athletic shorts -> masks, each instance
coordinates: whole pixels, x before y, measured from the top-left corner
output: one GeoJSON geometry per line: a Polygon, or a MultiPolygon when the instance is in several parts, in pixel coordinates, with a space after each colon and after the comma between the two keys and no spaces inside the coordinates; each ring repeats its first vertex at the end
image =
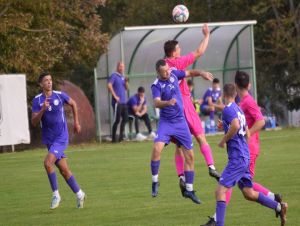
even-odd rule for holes
{"type": "Polygon", "coordinates": [[[186,122],[183,118],[175,122],[171,122],[160,120],[158,126],[156,139],[155,137],[154,142],[162,142],[166,144],[169,144],[171,140],[175,139],[178,146],[183,146],[185,149],[190,150],[193,148],[193,144],[191,135],[188,127],[186,122]]]}
{"type": "Polygon", "coordinates": [[[208,115],[209,115],[209,110],[208,112],[209,105],[205,104],[201,104],[200,109],[201,113],[208,115]]]}
{"type": "Polygon", "coordinates": [[[204,133],[204,129],[203,131],[201,120],[195,109],[195,108],[189,97],[188,98],[190,99],[185,98],[183,98],[184,112],[185,117],[190,131],[192,135],[193,135],[196,137],[199,135],[203,135],[204,133]]]}
{"type": "Polygon", "coordinates": [[[63,158],[66,158],[66,156],[64,152],[65,148],[66,149],[68,145],[68,143],[55,143],[51,144],[47,144],[47,146],[48,152],[54,154],[58,161],[59,160],[63,158]]]}
{"type": "Polygon", "coordinates": [[[228,163],[225,168],[223,172],[219,181],[219,184],[228,188],[234,187],[234,186],[238,183],[240,189],[243,189],[245,187],[253,187],[252,183],[252,179],[249,170],[249,160],[241,157],[242,158],[234,159],[229,159],[228,163]]]}

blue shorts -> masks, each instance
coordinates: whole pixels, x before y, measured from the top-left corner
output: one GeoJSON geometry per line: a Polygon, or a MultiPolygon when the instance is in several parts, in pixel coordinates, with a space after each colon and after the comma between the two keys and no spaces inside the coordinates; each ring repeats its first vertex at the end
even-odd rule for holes
{"type": "Polygon", "coordinates": [[[207,104],[201,104],[200,106],[200,110],[202,114],[208,114],[209,116],[209,109],[208,111],[209,105],[207,104]]]}
{"type": "Polygon", "coordinates": [[[219,184],[228,188],[234,187],[237,182],[238,184],[240,189],[243,189],[245,187],[253,187],[251,175],[249,169],[249,159],[244,158],[240,157],[242,158],[234,159],[229,159],[228,163],[223,172],[219,181],[219,184]]]}
{"type": "Polygon", "coordinates": [[[171,139],[172,138],[176,140],[177,144],[177,145],[182,146],[187,150],[191,150],[193,147],[192,136],[189,129],[187,124],[184,118],[181,120],[179,120],[175,122],[169,122],[161,120],[160,119],[157,132],[157,136],[154,141],[155,142],[164,142],[165,144],[169,144],[171,139]]]}
{"type": "Polygon", "coordinates": [[[59,160],[63,158],[66,158],[66,156],[64,152],[65,148],[66,149],[68,145],[68,143],[54,143],[52,144],[47,144],[48,152],[54,154],[58,161],[59,160]]]}

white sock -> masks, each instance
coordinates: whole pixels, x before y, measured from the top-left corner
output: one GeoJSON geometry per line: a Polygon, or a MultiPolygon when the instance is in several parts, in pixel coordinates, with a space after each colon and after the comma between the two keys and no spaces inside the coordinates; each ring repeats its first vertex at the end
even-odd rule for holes
{"type": "Polygon", "coordinates": [[[158,182],[158,174],[156,175],[152,175],[152,182],[158,182]]]}
{"type": "Polygon", "coordinates": [[[53,196],[60,197],[59,191],[57,190],[56,189],[53,193],[53,196]]]}
{"type": "Polygon", "coordinates": [[[275,200],[275,194],[271,192],[267,192],[269,193],[267,195],[270,199],[275,200]]]}
{"type": "Polygon", "coordinates": [[[82,198],[84,194],[82,190],[80,189],[76,194],[77,198],[81,199],[82,198]]]}
{"type": "Polygon", "coordinates": [[[215,166],[213,165],[209,165],[209,169],[210,168],[214,170],[216,170],[215,166]]]}
{"type": "Polygon", "coordinates": [[[193,191],[193,184],[190,184],[186,183],[186,190],[189,191],[193,191]]]}
{"type": "Polygon", "coordinates": [[[217,220],[216,217],[216,212],[213,216],[214,220],[216,221],[217,220]]]}
{"type": "Polygon", "coordinates": [[[280,212],[281,210],[281,204],[279,202],[276,209],[277,212],[280,212]]]}
{"type": "Polygon", "coordinates": [[[179,178],[183,180],[185,183],[185,176],[183,175],[182,174],[179,178]]]}

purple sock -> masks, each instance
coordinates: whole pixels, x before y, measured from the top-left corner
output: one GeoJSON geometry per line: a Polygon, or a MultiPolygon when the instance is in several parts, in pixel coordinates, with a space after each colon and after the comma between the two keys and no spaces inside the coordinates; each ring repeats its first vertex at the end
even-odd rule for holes
{"type": "Polygon", "coordinates": [[[263,193],[259,192],[259,194],[257,202],[264,206],[269,207],[269,208],[274,209],[276,210],[278,203],[275,201],[271,199],[267,196],[266,197],[263,193]]]}
{"type": "Polygon", "coordinates": [[[73,175],[66,181],[74,193],[77,193],[80,189],[80,188],[75,179],[73,175]]]}
{"type": "Polygon", "coordinates": [[[216,225],[219,226],[224,226],[225,220],[226,204],[226,202],[224,201],[217,201],[216,206],[216,225]]]}
{"type": "Polygon", "coordinates": [[[58,188],[56,173],[55,172],[51,172],[53,173],[48,174],[48,178],[51,186],[51,188],[53,192],[59,189],[58,188]]]}
{"type": "Polygon", "coordinates": [[[210,111],[210,120],[214,120],[214,111],[210,111]]]}
{"type": "Polygon", "coordinates": [[[188,184],[193,184],[194,180],[194,171],[184,171],[185,178],[185,182],[188,184]]]}
{"type": "Polygon", "coordinates": [[[160,160],[156,161],[151,161],[151,169],[152,175],[158,175],[160,164],[160,160]]]}

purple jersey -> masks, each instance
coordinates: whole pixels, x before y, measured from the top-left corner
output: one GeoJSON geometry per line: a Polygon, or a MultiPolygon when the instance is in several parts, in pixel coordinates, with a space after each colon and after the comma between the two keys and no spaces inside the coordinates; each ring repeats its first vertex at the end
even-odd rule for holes
{"type": "Polygon", "coordinates": [[[164,80],[156,79],[152,85],[151,87],[153,98],[154,99],[158,97],[163,101],[168,101],[175,97],[176,101],[176,104],[172,106],[167,106],[163,108],[160,109],[160,119],[162,120],[169,121],[175,119],[184,118],[183,107],[182,97],[179,88],[178,79],[182,79],[186,76],[185,71],[179,70],[172,70],[170,74],[170,76],[168,80],[164,80]]]}
{"type": "MultiPolygon", "coordinates": [[[[66,102],[67,104],[70,98],[66,93],[58,91],[52,91],[52,95],[47,98],[50,105],[44,113],[41,119],[42,139],[43,143],[49,145],[55,143],[68,144],[68,132],[67,123],[63,106],[66,102]]],[[[41,109],[46,98],[46,96],[42,93],[38,95],[33,99],[32,112],[38,113],[41,109]]]]}
{"type": "Polygon", "coordinates": [[[238,131],[231,139],[227,141],[227,148],[228,158],[230,159],[234,159],[242,157],[249,159],[249,151],[246,139],[245,140],[246,130],[246,121],[245,116],[243,112],[235,102],[229,104],[224,108],[222,116],[223,126],[226,135],[230,127],[230,125],[233,119],[237,118],[239,121],[240,127],[238,131]]]}
{"type": "Polygon", "coordinates": [[[221,96],[222,94],[221,89],[219,88],[216,90],[211,89],[213,88],[209,88],[205,93],[203,97],[203,101],[202,105],[208,105],[208,98],[210,97],[212,98],[212,102],[215,103],[216,103],[221,96]]]}
{"type": "MultiPolygon", "coordinates": [[[[127,103],[128,107],[129,114],[134,115],[133,107],[136,106],[137,106],[141,104],[141,100],[138,94],[136,94],[131,97],[129,99],[127,103]]],[[[143,106],[147,104],[146,96],[145,98],[144,96],[144,101],[142,105],[143,105],[143,106]]]]}
{"type": "MultiPolygon", "coordinates": [[[[111,83],[114,91],[116,94],[120,99],[119,103],[122,104],[126,104],[126,98],[125,77],[122,75],[116,72],[112,74],[111,75],[109,78],[108,83],[111,83]]],[[[116,101],[112,96],[112,102],[113,108],[116,102],[116,101]]]]}

